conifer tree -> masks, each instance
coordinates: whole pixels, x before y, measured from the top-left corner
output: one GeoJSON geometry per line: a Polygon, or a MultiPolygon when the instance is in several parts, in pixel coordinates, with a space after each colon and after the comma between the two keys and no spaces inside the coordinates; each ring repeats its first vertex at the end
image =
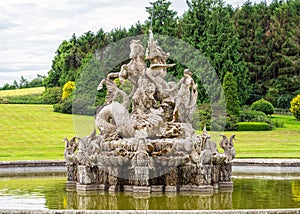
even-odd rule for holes
{"type": "Polygon", "coordinates": [[[152,30],[154,33],[162,35],[175,36],[177,35],[177,12],[171,9],[170,10],[171,3],[170,1],[164,0],[158,0],[154,2],[150,2],[151,7],[146,7],[146,11],[147,11],[149,15],[148,19],[145,23],[149,30],[151,25],[152,26],[152,30]]]}
{"type": "Polygon", "coordinates": [[[225,97],[227,113],[230,115],[235,116],[239,116],[240,104],[238,93],[237,82],[235,78],[231,72],[226,72],[223,83],[223,88],[225,97]]]}

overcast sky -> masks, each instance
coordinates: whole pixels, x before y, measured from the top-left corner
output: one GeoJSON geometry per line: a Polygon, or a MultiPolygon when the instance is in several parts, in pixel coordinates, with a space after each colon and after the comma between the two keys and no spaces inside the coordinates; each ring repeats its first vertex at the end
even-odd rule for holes
{"type": "MultiPolygon", "coordinates": [[[[139,21],[142,23],[147,19],[148,15],[145,10],[145,7],[150,5],[148,0],[131,0],[127,1],[121,0],[24,0],[0,0],[0,87],[7,83],[12,84],[13,80],[19,80],[22,75],[29,80],[35,78],[37,74],[46,75],[51,67],[52,60],[59,45],[64,39],[68,40],[74,32],[78,37],[88,31],[97,32],[101,27],[107,32],[114,28],[123,27],[128,28],[139,21]]],[[[171,0],[173,9],[180,15],[188,9],[184,0],[171,0]]],[[[229,3],[234,6],[240,5],[247,0],[225,0],[229,3]]],[[[260,0],[254,0],[251,2],[260,2],[260,0]]]]}

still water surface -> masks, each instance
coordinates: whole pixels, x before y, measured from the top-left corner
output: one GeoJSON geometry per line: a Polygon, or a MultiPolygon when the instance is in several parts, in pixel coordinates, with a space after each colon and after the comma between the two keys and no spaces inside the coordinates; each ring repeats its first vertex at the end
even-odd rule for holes
{"type": "Polygon", "coordinates": [[[125,193],[116,193],[92,192],[87,194],[81,193],[77,193],[73,190],[67,190],[65,184],[65,176],[60,175],[34,176],[10,177],[4,177],[0,178],[0,208],[5,209],[87,209],[93,210],[97,209],[102,210],[118,209],[125,210],[135,210],[139,209],[144,210],[170,210],[175,209],[182,210],[186,210],[190,209],[194,210],[235,209],[266,209],[289,208],[300,208],[300,180],[298,176],[296,179],[291,178],[278,180],[262,178],[242,178],[237,176],[233,179],[234,185],[233,191],[220,191],[212,194],[194,193],[189,193],[166,194],[162,193],[156,194],[140,195],[125,193]]]}

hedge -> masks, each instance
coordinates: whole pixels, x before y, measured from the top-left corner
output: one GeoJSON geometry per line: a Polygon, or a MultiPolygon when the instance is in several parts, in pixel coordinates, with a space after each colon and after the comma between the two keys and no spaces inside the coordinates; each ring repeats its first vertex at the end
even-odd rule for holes
{"type": "Polygon", "coordinates": [[[239,121],[237,130],[240,131],[265,131],[270,130],[270,128],[269,124],[268,124],[264,122],[240,122],[239,121]]]}

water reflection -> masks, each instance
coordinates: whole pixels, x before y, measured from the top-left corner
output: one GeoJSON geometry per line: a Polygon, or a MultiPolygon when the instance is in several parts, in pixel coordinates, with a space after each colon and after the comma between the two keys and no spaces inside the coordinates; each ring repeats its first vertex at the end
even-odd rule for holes
{"type": "Polygon", "coordinates": [[[44,209],[71,209],[94,210],[98,209],[111,210],[116,209],[125,210],[129,209],[136,210],[172,210],[176,209],[181,210],[194,210],[235,209],[257,209],[261,208],[265,209],[288,208],[296,208],[300,207],[300,180],[281,180],[240,178],[236,177],[234,180],[234,190],[221,190],[217,192],[209,194],[187,192],[177,193],[158,193],[144,194],[122,193],[90,192],[86,193],[82,192],[77,193],[74,189],[66,189],[65,180],[65,176],[50,176],[42,177],[38,177],[8,177],[0,179],[0,207],[4,209],[9,208],[44,209]]]}
{"type": "Polygon", "coordinates": [[[67,195],[68,201],[66,209],[89,209],[93,210],[97,209],[102,210],[113,210],[117,209],[124,210],[130,209],[131,210],[150,210],[148,209],[157,210],[201,210],[224,209],[232,209],[232,192],[221,192],[214,194],[209,194],[211,195],[201,193],[193,194],[190,193],[170,194],[157,193],[145,195],[147,194],[119,193],[113,193],[115,194],[100,192],[78,193],[74,191],[67,191],[67,195]]]}

